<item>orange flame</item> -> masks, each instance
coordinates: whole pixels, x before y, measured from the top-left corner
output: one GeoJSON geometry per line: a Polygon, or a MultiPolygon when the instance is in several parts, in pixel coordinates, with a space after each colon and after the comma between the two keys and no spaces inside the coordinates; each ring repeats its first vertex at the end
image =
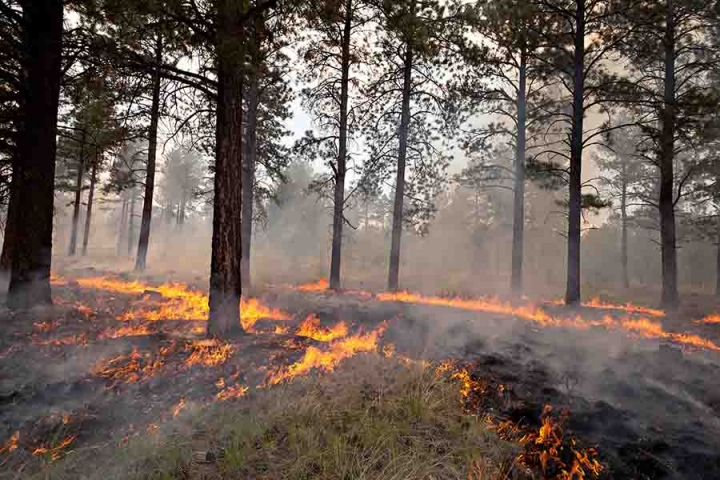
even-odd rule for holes
{"type": "Polygon", "coordinates": [[[703,325],[720,324],[720,313],[714,313],[712,314],[707,316],[701,319],[697,320],[696,319],[693,323],[701,325],[703,325]]]}
{"type": "Polygon", "coordinates": [[[321,292],[329,290],[329,283],[326,277],[321,277],[317,282],[304,284],[295,287],[296,290],[304,292],[321,292]]]}
{"type": "Polygon", "coordinates": [[[62,440],[59,444],[54,447],[50,448],[46,447],[38,447],[33,450],[33,455],[36,456],[47,454],[51,454],[50,455],[51,460],[57,460],[62,455],[62,450],[71,444],[75,440],[76,436],[73,435],[62,440]]]}
{"type": "Polygon", "coordinates": [[[673,333],[665,331],[661,324],[644,317],[636,319],[628,318],[617,320],[608,315],[601,320],[588,320],[578,316],[571,318],[553,317],[545,311],[532,305],[515,306],[508,302],[502,302],[496,299],[471,299],[432,297],[426,297],[416,294],[406,292],[377,294],[379,301],[411,303],[436,306],[440,306],[512,316],[533,322],[545,327],[569,327],[581,329],[587,329],[593,327],[603,327],[611,329],[622,329],[648,339],[665,339],[684,345],[720,351],[720,345],[694,334],[673,333]]]}
{"type": "Polygon", "coordinates": [[[367,334],[359,333],[355,335],[336,340],[329,344],[329,350],[322,350],[312,346],[307,349],[302,359],[286,368],[270,375],[268,382],[272,386],[302,375],[308,374],[311,370],[316,369],[329,372],[334,370],[341,361],[358,353],[375,351],[378,345],[378,341],[384,333],[387,327],[387,321],[367,334]]]}
{"type": "Polygon", "coordinates": [[[162,359],[155,357],[148,353],[140,354],[135,347],[129,355],[121,355],[105,361],[100,362],[95,369],[96,373],[110,382],[111,386],[120,383],[137,383],[144,379],[149,378],[155,374],[158,369],[162,367],[164,363],[162,359]]]}
{"type": "MultiPolygon", "coordinates": [[[[167,283],[156,286],[137,281],[125,281],[103,277],[78,278],[77,283],[83,288],[91,288],[126,294],[148,294],[135,303],[135,308],[119,316],[119,320],[128,321],[137,320],[150,321],[173,320],[199,320],[206,321],[209,313],[208,297],[205,293],[191,289],[186,285],[174,283],[167,283]],[[152,301],[153,292],[164,298],[162,303],[152,301]]],[[[241,317],[240,322],[246,330],[251,331],[257,321],[264,318],[271,320],[282,321],[292,319],[291,315],[281,310],[268,307],[255,298],[246,299],[242,298],[240,302],[241,317]]]]}
{"type": "Polygon", "coordinates": [[[142,336],[150,335],[154,333],[150,328],[144,325],[137,325],[135,326],[123,326],[119,328],[115,329],[109,329],[99,336],[102,338],[113,339],[125,337],[142,336]]]}
{"type": "Polygon", "coordinates": [[[262,319],[266,319],[278,321],[285,321],[293,319],[291,315],[280,310],[279,309],[271,308],[261,303],[258,299],[252,298],[248,299],[242,298],[240,306],[241,314],[241,324],[246,331],[252,331],[253,327],[258,320],[262,319]]]}
{"type": "Polygon", "coordinates": [[[661,317],[665,316],[665,312],[662,310],[635,305],[629,302],[623,305],[608,303],[601,301],[599,297],[595,297],[588,302],[583,303],[582,306],[590,308],[596,308],[608,310],[613,310],[624,311],[630,313],[635,313],[644,314],[653,317],[661,317]]]}
{"type": "Polygon", "coordinates": [[[12,452],[18,448],[18,443],[20,435],[20,431],[15,431],[11,436],[5,443],[4,445],[0,447],[0,454],[7,452],[8,453],[12,452]]]}
{"type": "Polygon", "coordinates": [[[311,338],[318,341],[325,342],[329,342],[336,339],[344,337],[348,334],[348,328],[345,322],[339,322],[331,327],[327,327],[321,326],[319,318],[315,315],[311,314],[301,323],[295,335],[311,338]]]}
{"type": "Polygon", "coordinates": [[[186,406],[186,402],[184,398],[180,398],[179,402],[175,405],[172,409],[173,418],[176,418],[185,407],[186,406]]]}
{"type": "Polygon", "coordinates": [[[185,361],[185,365],[190,366],[196,365],[215,366],[225,363],[235,351],[232,345],[226,343],[222,343],[213,339],[208,339],[194,342],[186,346],[186,351],[192,352],[185,361]]]}
{"type": "Polygon", "coordinates": [[[243,397],[248,391],[248,387],[241,384],[236,384],[232,386],[224,389],[218,393],[217,393],[215,398],[220,401],[224,401],[232,399],[237,398],[243,397]]]}

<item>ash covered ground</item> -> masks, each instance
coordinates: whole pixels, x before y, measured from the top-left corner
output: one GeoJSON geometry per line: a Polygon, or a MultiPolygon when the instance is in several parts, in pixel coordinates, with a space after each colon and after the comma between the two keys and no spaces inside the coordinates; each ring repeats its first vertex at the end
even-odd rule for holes
{"type": "Polygon", "coordinates": [[[2,310],[3,333],[0,337],[0,468],[8,477],[33,473],[77,450],[101,448],[134,435],[151,434],[158,425],[172,420],[184,410],[215,402],[238,401],[259,391],[309,375],[325,374],[345,358],[372,352],[395,358],[441,362],[451,359],[469,373],[465,402],[469,411],[535,427],[541,425],[547,404],[557,411],[568,411],[564,431],[584,446],[596,448],[603,466],[601,478],[720,478],[720,324],[708,319],[704,324],[684,314],[660,316],[657,312],[611,305],[590,305],[573,310],[553,303],[513,306],[504,302],[391,297],[364,292],[330,293],[320,284],[298,289],[280,286],[260,288],[246,305],[243,323],[250,333],[223,343],[205,339],[202,298],[186,295],[193,287],[165,290],[150,279],[138,284],[123,276],[103,275],[95,271],[63,272],[54,282],[55,307],[15,314],[2,310]]]}

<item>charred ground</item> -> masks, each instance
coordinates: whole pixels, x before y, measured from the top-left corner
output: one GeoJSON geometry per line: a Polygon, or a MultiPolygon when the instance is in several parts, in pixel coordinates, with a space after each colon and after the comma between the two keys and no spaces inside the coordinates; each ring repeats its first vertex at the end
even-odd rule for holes
{"type": "Polygon", "coordinates": [[[56,306],[15,314],[3,311],[4,334],[0,340],[0,462],[4,471],[31,475],[77,452],[108,448],[137,435],[149,435],[187,410],[228,401],[242,402],[260,392],[334,369],[345,359],[368,352],[402,363],[430,362],[427,369],[449,364],[448,375],[461,384],[461,399],[468,414],[486,417],[500,438],[523,445],[525,472],[516,465],[512,474],[554,479],[574,461],[570,442],[575,438],[579,453],[596,447],[604,478],[717,478],[720,474],[720,390],[716,381],[720,373],[720,354],[707,346],[718,344],[720,325],[692,323],[686,313],[652,319],[652,328],[630,322],[647,313],[594,306],[571,310],[553,303],[505,314],[494,305],[495,314],[465,309],[435,301],[435,305],[400,302],[365,292],[328,293],[322,284],[302,288],[268,287],[256,292],[257,301],[246,304],[243,322],[249,334],[225,343],[204,339],[205,322],[194,310],[161,310],[179,301],[150,280],[135,284],[126,276],[101,277],[96,271],[70,272],[55,279],[56,306]],[[562,446],[542,439],[543,425],[551,435],[563,435],[562,446]],[[540,318],[564,319],[558,324],[534,320],[540,311],[540,318]],[[559,450],[548,460],[542,456],[553,448],[559,450]]]}

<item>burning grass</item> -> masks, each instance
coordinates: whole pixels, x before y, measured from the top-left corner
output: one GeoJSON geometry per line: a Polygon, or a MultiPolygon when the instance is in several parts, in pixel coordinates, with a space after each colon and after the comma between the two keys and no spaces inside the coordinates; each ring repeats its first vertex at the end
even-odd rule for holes
{"type": "Polygon", "coordinates": [[[302,359],[295,363],[270,374],[267,381],[269,385],[276,385],[298,377],[306,375],[312,370],[332,371],[338,366],[340,362],[357,354],[377,351],[379,341],[387,327],[387,321],[365,335],[363,332],[331,342],[328,349],[321,349],[312,346],[308,347],[302,359]]]}
{"type": "Polygon", "coordinates": [[[161,425],[160,431],[131,439],[128,445],[105,449],[94,456],[80,454],[50,465],[58,478],[71,478],[81,471],[89,478],[202,478],[206,479],[235,478],[273,479],[282,478],[343,479],[349,478],[396,479],[434,478],[439,479],[506,479],[520,450],[516,444],[502,441],[480,417],[466,415],[459,401],[458,382],[436,376],[430,369],[407,367],[396,361],[376,356],[367,356],[344,363],[333,374],[261,391],[232,406],[220,403],[185,419],[193,424],[161,425]]]}
{"type": "Polygon", "coordinates": [[[347,322],[341,321],[330,327],[321,326],[320,320],[317,315],[311,314],[301,323],[296,333],[296,335],[314,339],[315,341],[328,342],[347,336],[348,332],[347,322]]]}
{"type": "Polygon", "coordinates": [[[316,282],[304,284],[294,287],[296,290],[304,292],[323,292],[329,290],[329,283],[327,279],[323,277],[316,282]]]}

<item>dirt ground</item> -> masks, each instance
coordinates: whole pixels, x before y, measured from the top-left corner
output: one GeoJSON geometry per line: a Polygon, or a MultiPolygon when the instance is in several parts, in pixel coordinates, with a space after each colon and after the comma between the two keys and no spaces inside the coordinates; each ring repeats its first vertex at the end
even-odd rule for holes
{"type": "MultiPolygon", "coordinates": [[[[100,274],[96,271],[67,272],[68,283],[54,286],[55,306],[21,313],[0,310],[0,473],[0,478],[37,471],[43,463],[58,460],[69,451],[98,448],[129,436],[149,432],[191,406],[223,401],[272,387],[271,377],[304,357],[310,347],[325,351],[330,343],[294,334],[299,324],[311,314],[326,328],[344,320],[352,334],[360,335],[386,328],[378,338],[377,349],[417,360],[456,360],[468,366],[476,382],[499,387],[476,392],[471,407],[528,425],[539,425],[546,404],[569,412],[565,430],[585,445],[596,447],[605,466],[602,478],[673,479],[720,479],[720,351],[679,344],[671,338],[645,339],[627,331],[595,326],[590,328],[546,327],[518,316],[471,311],[456,308],[381,301],[373,295],[351,293],[303,292],[277,286],[254,291],[262,303],[289,314],[286,320],[259,319],[252,333],[222,344],[204,344],[204,321],[194,318],[129,323],[146,330],[125,333],[119,317],[141,304],[164,302],[155,292],[127,293],[81,287],[71,278],[100,274]]],[[[720,324],[693,325],[700,312],[685,312],[658,320],[668,332],[689,332],[720,345],[720,324]]],[[[544,311],[561,318],[619,316],[616,311],[593,308],[570,309],[545,304],[544,311]]]]}

